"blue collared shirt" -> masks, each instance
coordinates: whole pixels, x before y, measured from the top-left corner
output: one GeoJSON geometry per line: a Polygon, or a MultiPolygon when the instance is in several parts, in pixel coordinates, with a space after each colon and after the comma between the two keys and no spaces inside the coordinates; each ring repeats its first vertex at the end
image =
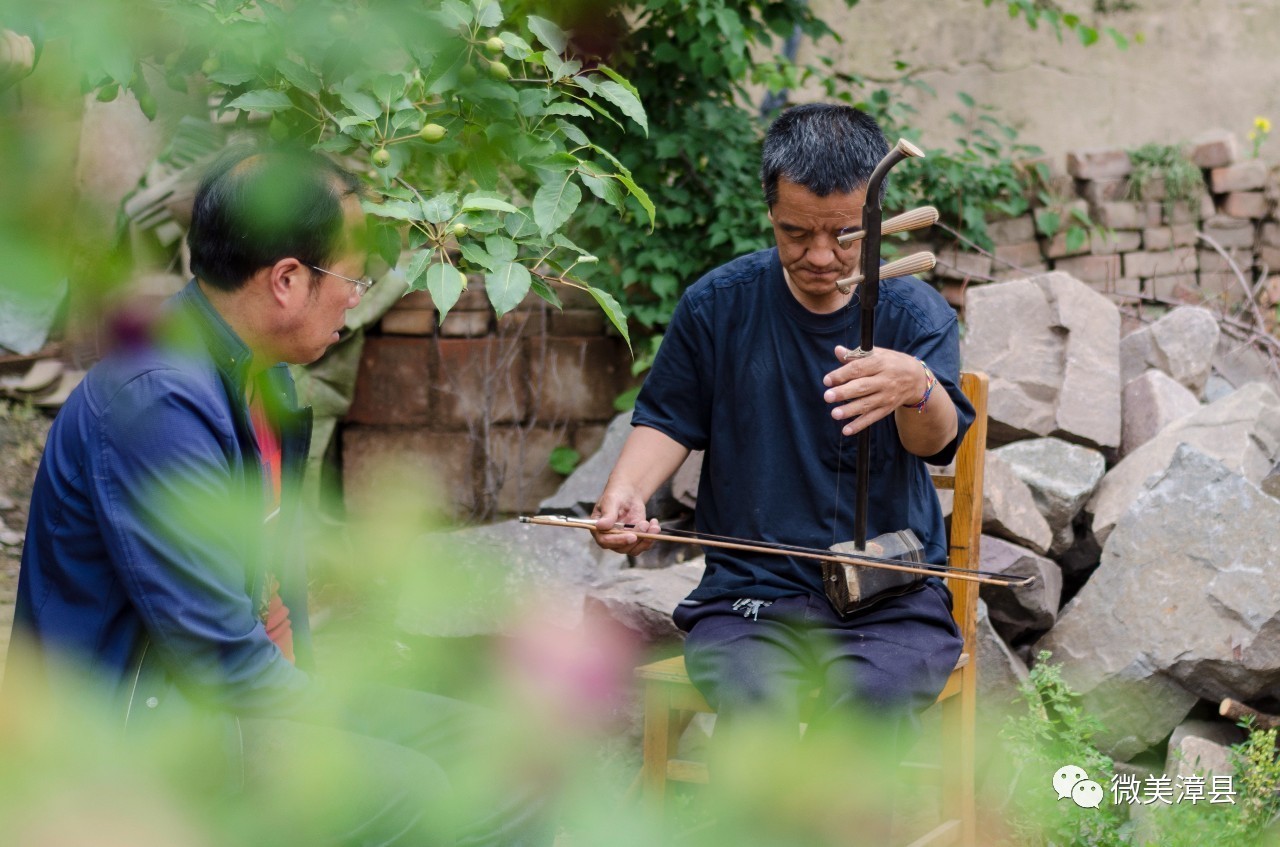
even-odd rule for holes
{"type": "MultiPolygon", "coordinates": [[[[265,512],[263,472],[245,401],[253,354],[192,281],[169,302],[161,342],[115,353],[94,366],[58,414],[51,429],[34,486],[15,609],[14,649],[26,648],[38,658],[37,668],[58,657],[78,661],[102,677],[114,695],[128,702],[137,687],[144,657],[189,699],[242,714],[276,714],[291,709],[308,685],[308,675],[287,660],[268,638],[259,612],[266,568],[280,579],[282,599],[289,606],[299,664],[310,662],[305,580],[297,550],[272,549],[262,528],[265,512]]],[[[285,503],[294,502],[310,436],[310,410],[298,410],[286,365],[269,368],[258,382],[282,430],[285,503]]]]}

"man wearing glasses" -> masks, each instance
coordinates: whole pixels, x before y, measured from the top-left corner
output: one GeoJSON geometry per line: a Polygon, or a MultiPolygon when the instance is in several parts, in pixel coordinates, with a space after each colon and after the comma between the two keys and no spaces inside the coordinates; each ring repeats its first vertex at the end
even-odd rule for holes
{"type": "Polygon", "coordinates": [[[195,197],[189,241],[194,279],[170,301],[152,343],[118,350],[96,365],[62,408],[50,432],[34,488],[19,583],[6,696],[38,688],[58,697],[58,665],[70,661],[102,682],[121,727],[138,734],[152,725],[217,726],[233,786],[261,800],[282,782],[298,779],[296,754],[332,748],[355,754],[356,766],[309,782],[316,805],[331,813],[327,830],[306,831],[310,821],[297,823],[299,843],[416,844],[546,844],[551,835],[537,799],[515,787],[478,815],[456,814],[454,771],[485,718],[459,702],[416,692],[338,686],[313,675],[306,574],[299,545],[299,488],[310,437],[310,409],[299,409],[287,363],[312,363],[337,341],[347,313],[367,290],[365,228],[356,178],[314,153],[241,150],[224,155],[208,172],[195,197]]]}

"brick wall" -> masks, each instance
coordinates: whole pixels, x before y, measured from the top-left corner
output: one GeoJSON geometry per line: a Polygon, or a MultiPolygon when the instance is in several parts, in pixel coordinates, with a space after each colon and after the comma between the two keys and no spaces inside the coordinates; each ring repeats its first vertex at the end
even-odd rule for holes
{"type": "MultiPolygon", "coordinates": [[[[1187,147],[1189,157],[1202,170],[1205,191],[1192,202],[1168,203],[1161,184],[1149,185],[1143,197],[1134,197],[1128,180],[1132,165],[1124,149],[1092,149],[1067,153],[1064,171],[1055,176],[1053,190],[1066,199],[1058,207],[1065,228],[1073,208],[1083,209],[1102,230],[1071,250],[1062,231],[1051,239],[1037,236],[1032,214],[992,223],[989,229],[996,246],[991,256],[937,244],[939,262],[933,277],[949,301],[962,308],[964,286],[991,280],[1004,280],[1053,269],[1066,271],[1118,300],[1128,302],[1191,302],[1217,304],[1231,310],[1243,306],[1246,295],[1228,260],[1198,234],[1202,233],[1220,245],[1254,288],[1267,275],[1280,270],[1280,227],[1276,210],[1280,192],[1280,170],[1243,152],[1236,138],[1226,131],[1211,131],[1187,147]]],[[[1280,276],[1256,293],[1263,310],[1280,300],[1280,276]]]]}
{"type": "Polygon", "coordinates": [[[496,319],[480,281],[475,278],[442,323],[427,292],[414,292],[400,300],[366,339],[352,405],[340,431],[343,482],[348,509],[361,513],[377,507],[390,479],[407,482],[429,499],[440,513],[451,518],[487,518],[531,511],[562,482],[546,461],[554,448],[566,445],[587,457],[600,445],[606,424],[616,414],[612,401],[631,384],[629,351],[590,296],[561,290],[565,310],[554,310],[532,296],[518,310],[496,319]]]}

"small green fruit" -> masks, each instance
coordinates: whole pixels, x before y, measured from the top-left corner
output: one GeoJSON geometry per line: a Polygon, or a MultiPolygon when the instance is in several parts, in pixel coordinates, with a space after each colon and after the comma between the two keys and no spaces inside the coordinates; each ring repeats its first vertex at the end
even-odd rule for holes
{"type": "Polygon", "coordinates": [[[148,120],[154,120],[156,116],[158,105],[155,97],[149,92],[144,92],[137,95],[137,100],[141,111],[148,120]]]}
{"type": "Polygon", "coordinates": [[[436,143],[443,139],[447,133],[445,127],[435,123],[427,123],[419,130],[419,137],[424,141],[430,143],[436,143]]]}
{"type": "Polygon", "coordinates": [[[469,231],[469,227],[465,224],[461,223],[455,223],[452,227],[452,233],[457,238],[461,238],[467,235],[469,231]]]}
{"type": "Polygon", "coordinates": [[[478,75],[477,69],[471,64],[467,63],[462,66],[458,72],[458,79],[461,84],[467,85],[475,81],[478,75]]]}
{"type": "Polygon", "coordinates": [[[212,74],[219,70],[221,66],[220,60],[217,56],[212,56],[206,59],[205,59],[201,66],[201,71],[207,76],[212,74]]]}
{"type": "Polygon", "coordinates": [[[391,163],[391,154],[384,148],[380,148],[372,154],[371,160],[374,165],[379,168],[385,168],[391,163]]]}
{"type": "Polygon", "coordinates": [[[510,79],[511,75],[509,68],[502,62],[496,60],[489,63],[488,68],[490,75],[496,79],[501,80],[506,80],[510,79]]]}
{"type": "Polygon", "coordinates": [[[492,36],[485,43],[486,48],[493,53],[502,53],[505,48],[505,43],[499,36],[492,36]]]}
{"type": "Polygon", "coordinates": [[[115,100],[119,94],[120,89],[118,83],[113,82],[100,88],[96,95],[96,99],[101,102],[110,102],[115,100]]]}

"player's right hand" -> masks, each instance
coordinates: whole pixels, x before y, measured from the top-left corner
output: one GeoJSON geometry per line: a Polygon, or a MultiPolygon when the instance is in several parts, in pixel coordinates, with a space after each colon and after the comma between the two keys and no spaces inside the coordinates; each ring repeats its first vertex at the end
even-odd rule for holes
{"type": "Polygon", "coordinates": [[[637,496],[606,490],[593,509],[592,518],[596,520],[597,529],[591,533],[596,542],[601,548],[632,556],[638,555],[650,549],[654,544],[654,540],[638,538],[634,531],[657,533],[661,527],[656,519],[647,519],[645,515],[645,502],[637,496]],[[635,531],[620,530],[620,525],[631,527],[635,531]]]}

